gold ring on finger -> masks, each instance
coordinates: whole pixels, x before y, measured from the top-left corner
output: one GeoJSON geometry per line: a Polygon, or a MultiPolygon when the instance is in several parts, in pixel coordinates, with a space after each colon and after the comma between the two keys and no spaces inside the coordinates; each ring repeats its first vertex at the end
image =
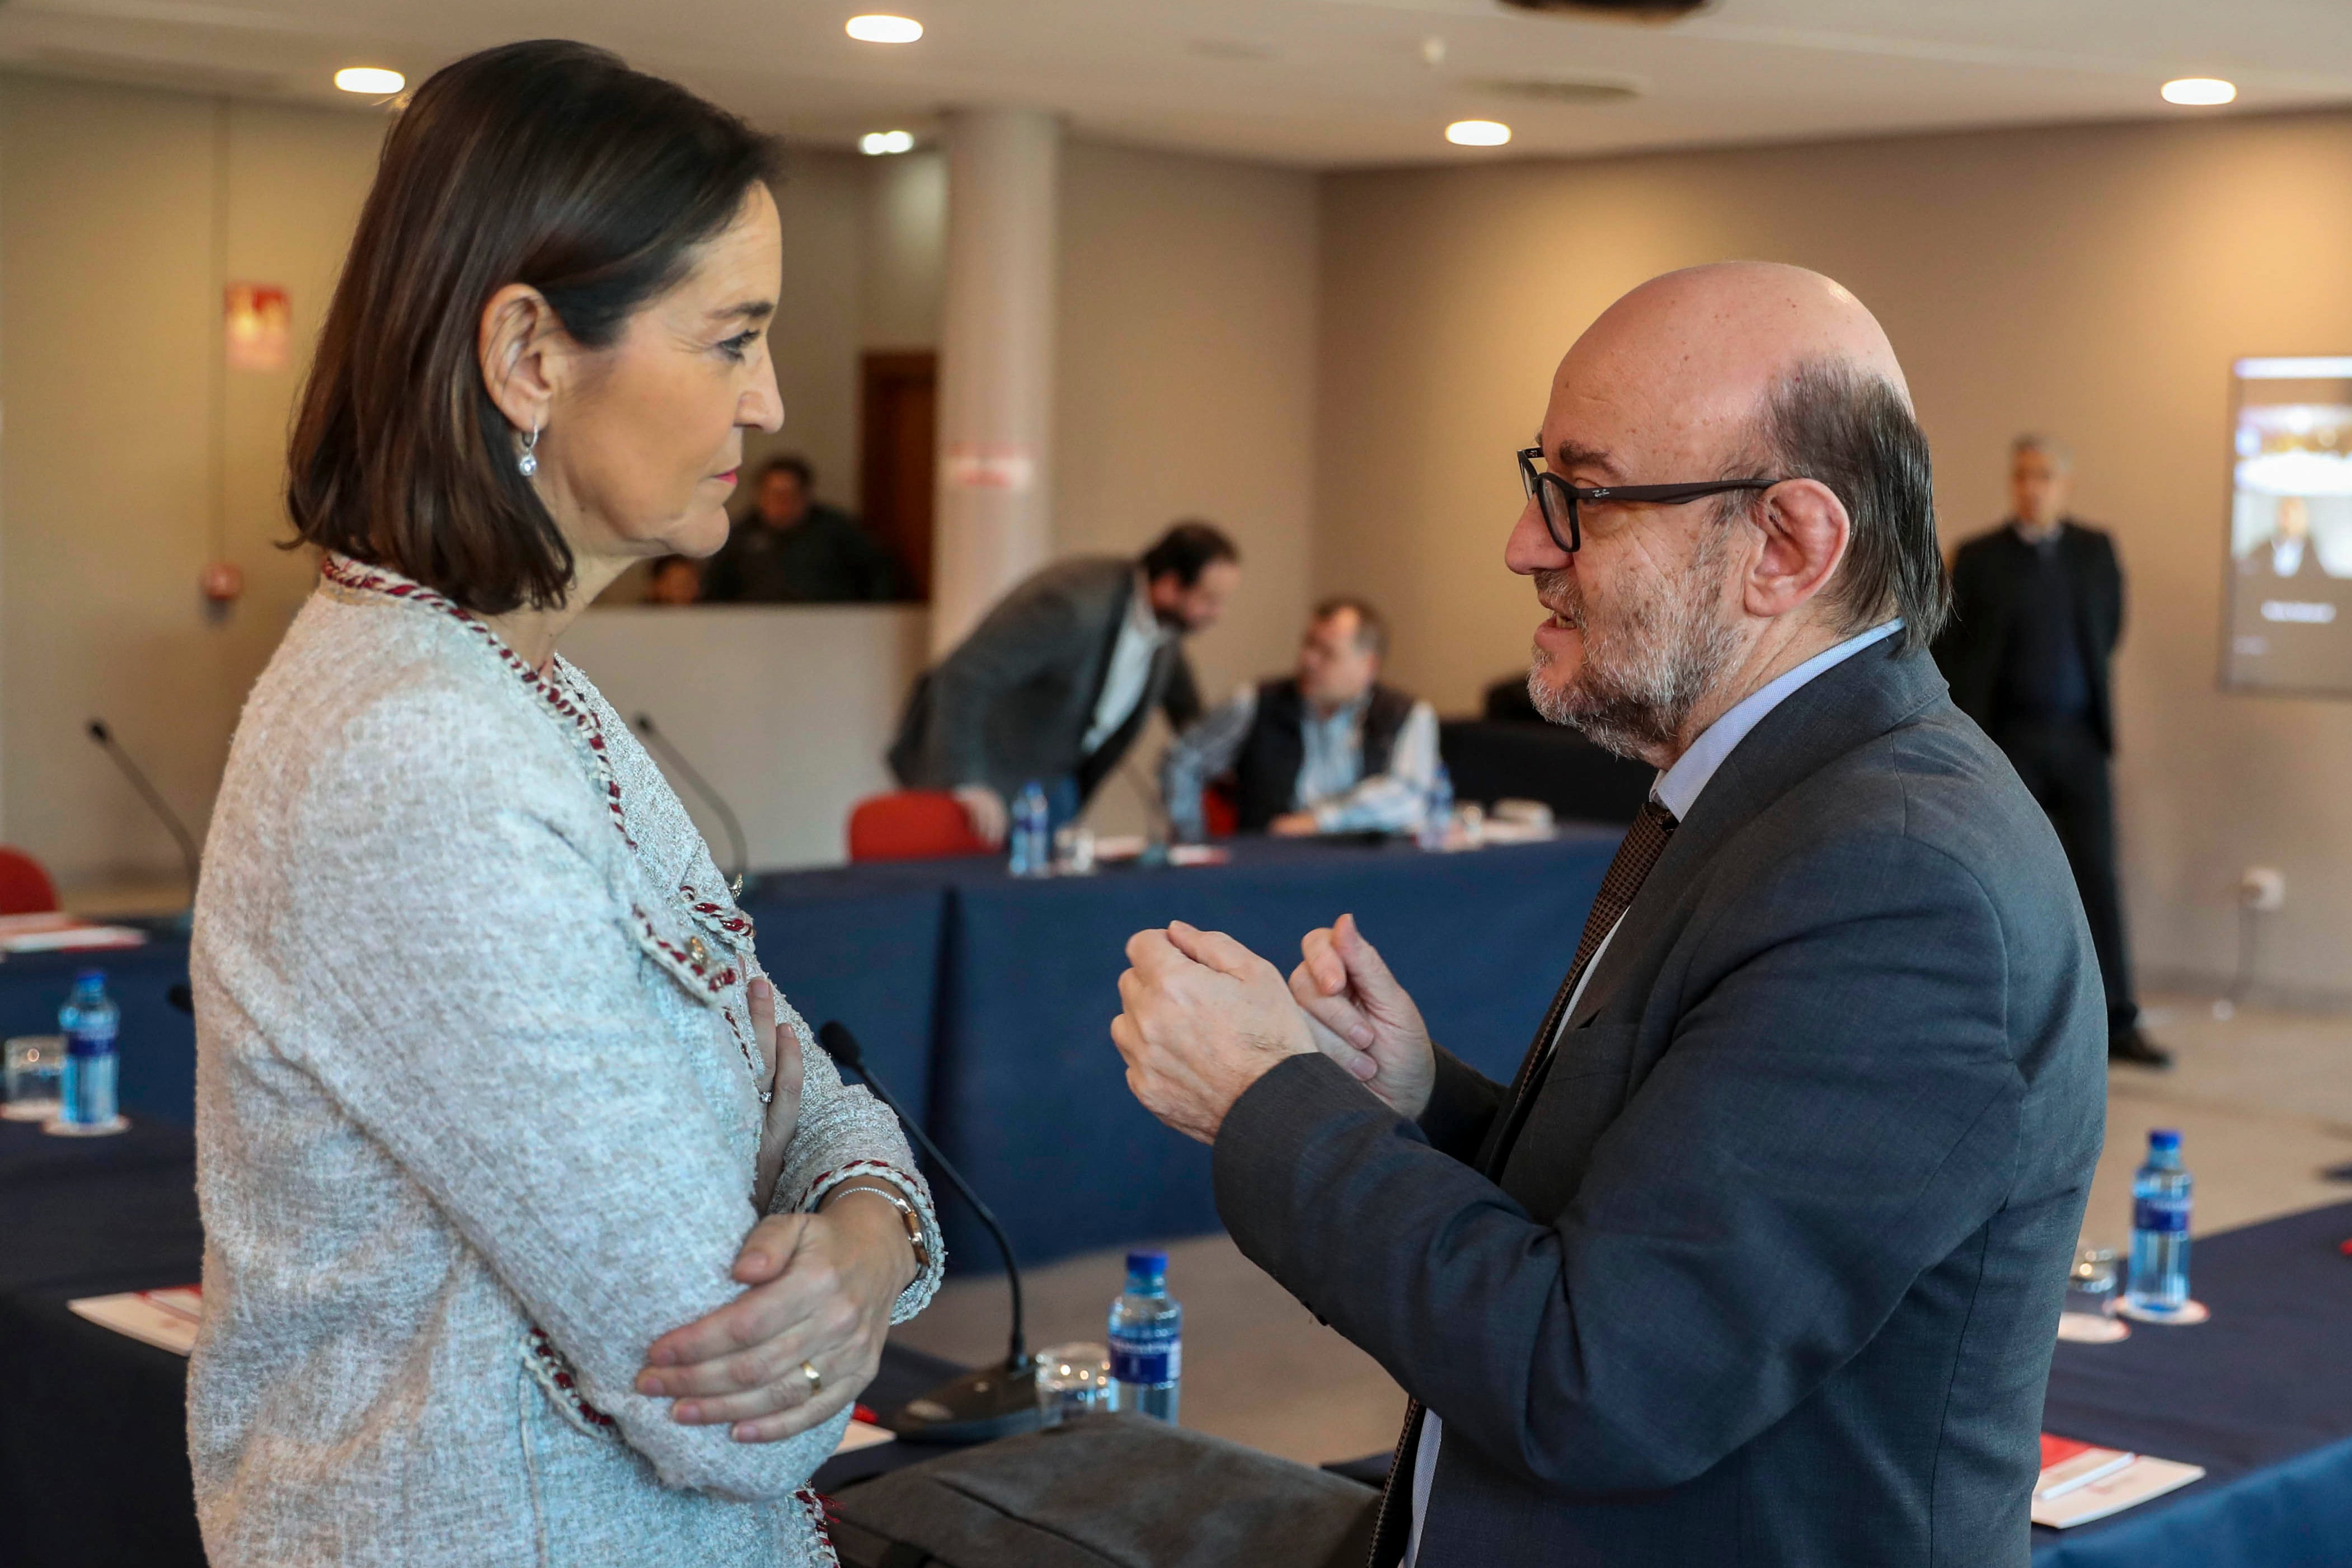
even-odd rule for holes
{"type": "Polygon", "coordinates": [[[811,1361],[803,1360],[800,1364],[800,1369],[808,1382],[810,1396],[814,1397],[822,1392],[824,1382],[823,1375],[811,1361]]]}

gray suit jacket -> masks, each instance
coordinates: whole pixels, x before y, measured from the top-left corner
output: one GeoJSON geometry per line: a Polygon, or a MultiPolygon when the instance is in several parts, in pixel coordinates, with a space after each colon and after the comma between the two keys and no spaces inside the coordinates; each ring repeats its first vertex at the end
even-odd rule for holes
{"type": "Polygon", "coordinates": [[[1091,755],[1082,753],[1118,631],[1135,590],[1135,562],[1118,558],[1084,556],[1046,566],[1013,589],[961,643],[917,683],[887,760],[896,777],[907,787],[941,789],[984,782],[1010,801],[1025,782],[1074,777],[1083,801],[1118,766],[1157,704],[1180,730],[1199,715],[1201,703],[1192,671],[1176,641],[1163,647],[1155,659],[1141,700],[1129,720],[1091,755]]]}
{"type": "MultiPolygon", "coordinates": [[[[1442,1052],[1435,1094],[1418,1125],[1400,1121],[1328,1059],[1297,1057],[1266,1074],[1233,1108],[1213,1153],[1219,1209],[1242,1248],[1445,1419],[1420,1561],[1423,1568],[1498,1563],[2023,1568],[2041,1408],[2064,1279],[2104,1129],[2105,1011],[2084,915],[2057,839],[2002,756],[1949,701],[1932,661],[1887,643],[1864,650],[1795,693],[1740,742],[1679,827],[1599,964],[1517,1137],[1497,1150],[1505,1090],[1442,1052]]],[[[1377,1562],[1400,1551],[1418,1420],[1409,1426],[1377,1562]]],[[[1580,933],[1559,931],[1563,967],[1580,933]]]]}

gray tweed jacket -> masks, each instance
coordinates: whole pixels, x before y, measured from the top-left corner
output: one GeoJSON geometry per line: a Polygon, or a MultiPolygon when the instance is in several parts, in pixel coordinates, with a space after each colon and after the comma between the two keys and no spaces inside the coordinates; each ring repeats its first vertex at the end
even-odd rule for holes
{"type": "MultiPolygon", "coordinates": [[[[651,1340],[733,1299],[730,1265],[751,1226],[762,1069],[745,1027],[744,984],[759,969],[751,932],[682,808],[627,729],[572,668],[534,677],[482,627],[404,579],[330,557],[327,581],[297,618],[244,710],[212,826],[194,931],[199,1194],[206,1233],[203,1320],[190,1373],[189,1439],[201,1526],[215,1568],[288,1564],[816,1564],[834,1561],[805,1486],[847,1417],[774,1446],[732,1443],[724,1427],[685,1427],[630,1385],[651,1340]]],[[[806,1065],[804,1100],[775,1201],[778,1211],[812,1208],[848,1168],[885,1174],[918,1203],[940,1258],[928,1194],[890,1114],[840,1078],[794,1015],[806,1065]]],[[[936,1289],[938,1263],[898,1303],[911,1316],[936,1289]]]]}

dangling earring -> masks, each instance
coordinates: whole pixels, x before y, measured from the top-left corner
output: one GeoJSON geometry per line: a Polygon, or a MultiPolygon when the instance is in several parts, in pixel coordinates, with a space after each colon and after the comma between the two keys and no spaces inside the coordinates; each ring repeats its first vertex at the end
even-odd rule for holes
{"type": "Polygon", "coordinates": [[[534,476],[540,464],[535,455],[535,447],[540,433],[539,420],[535,415],[532,427],[525,438],[517,464],[520,472],[526,477],[534,476]]]}

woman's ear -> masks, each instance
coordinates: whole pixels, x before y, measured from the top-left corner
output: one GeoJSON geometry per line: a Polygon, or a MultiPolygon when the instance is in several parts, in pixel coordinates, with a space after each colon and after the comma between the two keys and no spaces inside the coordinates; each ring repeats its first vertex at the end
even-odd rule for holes
{"type": "Polygon", "coordinates": [[[559,318],[541,294],[526,284],[511,283],[499,289],[483,308],[478,331],[478,356],[486,388],[492,401],[518,433],[544,428],[549,422],[548,412],[563,375],[562,346],[565,341],[559,318]]]}

